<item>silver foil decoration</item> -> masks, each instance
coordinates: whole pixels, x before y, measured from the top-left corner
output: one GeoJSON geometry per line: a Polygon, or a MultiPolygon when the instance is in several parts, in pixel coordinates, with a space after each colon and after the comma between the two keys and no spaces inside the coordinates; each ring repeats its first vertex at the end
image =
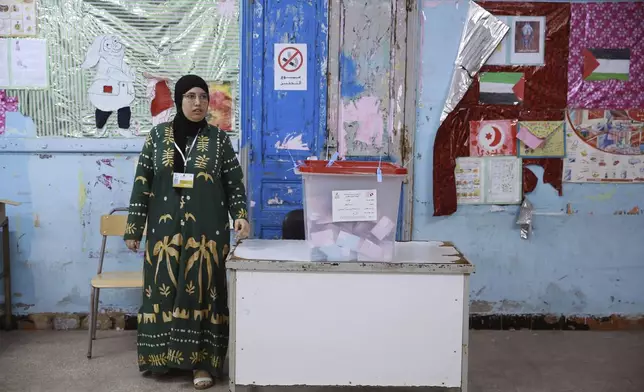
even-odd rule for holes
{"type": "MultiPolygon", "coordinates": [[[[50,89],[41,91],[25,90],[11,90],[8,94],[19,98],[20,112],[34,120],[38,136],[64,136],[69,137],[98,136],[94,121],[94,108],[88,99],[87,90],[93,79],[93,71],[80,68],[87,50],[97,35],[117,35],[126,48],[125,60],[130,67],[136,69],[135,100],[131,107],[132,113],[131,130],[138,134],[147,133],[152,127],[149,98],[146,93],[148,80],[142,73],[168,77],[171,89],[179,77],[188,73],[197,74],[209,82],[229,82],[232,88],[233,108],[238,109],[238,83],[240,58],[239,27],[239,0],[38,0],[37,38],[45,38],[48,43],[50,89]]],[[[115,112],[109,117],[108,128],[116,128],[117,116],[115,112]]],[[[236,114],[232,130],[238,131],[236,114]]]]}
{"type": "Polygon", "coordinates": [[[528,240],[532,232],[533,216],[534,212],[534,208],[531,202],[526,197],[521,204],[516,222],[516,223],[520,228],[520,233],[521,239],[528,240]]]}
{"type": "Polygon", "coordinates": [[[441,124],[456,107],[472,84],[473,79],[509,31],[509,27],[473,1],[470,0],[467,20],[462,35],[448,96],[440,118],[441,124]]]}

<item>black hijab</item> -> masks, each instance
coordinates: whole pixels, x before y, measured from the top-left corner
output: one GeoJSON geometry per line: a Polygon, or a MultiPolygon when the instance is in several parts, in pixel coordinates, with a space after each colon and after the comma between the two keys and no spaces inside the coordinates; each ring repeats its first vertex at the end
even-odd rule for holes
{"type": "MultiPolygon", "coordinates": [[[[195,137],[201,129],[205,129],[208,125],[205,119],[198,122],[194,122],[188,119],[184,114],[182,108],[183,95],[187,93],[190,89],[197,87],[202,89],[209,95],[208,85],[203,79],[195,75],[187,75],[180,78],[175,85],[174,98],[177,111],[173,121],[173,135],[176,144],[185,155],[186,147],[186,141],[188,136],[195,137]]],[[[175,173],[184,173],[184,162],[178,150],[175,147],[174,156],[174,162],[173,169],[175,173]]]]}

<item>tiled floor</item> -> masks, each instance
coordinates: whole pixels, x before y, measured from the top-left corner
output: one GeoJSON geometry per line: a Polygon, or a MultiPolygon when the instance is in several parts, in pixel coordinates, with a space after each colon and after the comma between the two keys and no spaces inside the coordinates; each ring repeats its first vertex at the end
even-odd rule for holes
{"type": "MultiPolygon", "coordinates": [[[[469,368],[470,392],[644,392],[644,332],[589,332],[477,331],[471,331],[469,368]]],[[[65,332],[14,331],[8,333],[0,332],[0,391],[7,392],[64,392],[88,391],[99,392],[189,391],[193,389],[190,378],[182,378],[163,381],[142,377],[136,368],[135,332],[99,332],[99,339],[95,344],[95,359],[86,360],[86,333],[81,331],[65,332]]],[[[209,390],[214,392],[227,391],[227,384],[209,390]]]]}

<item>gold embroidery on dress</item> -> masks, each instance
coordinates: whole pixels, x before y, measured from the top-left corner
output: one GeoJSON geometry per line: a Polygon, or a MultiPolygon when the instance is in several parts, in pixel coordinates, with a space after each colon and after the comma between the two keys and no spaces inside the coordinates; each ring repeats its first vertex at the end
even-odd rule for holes
{"type": "Polygon", "coordinates": [[[207,320],[209,315],[209,311],[208,309],[204,309],[202,310],[194,310],[193,312],[193,316],[194,320],[207,320]]]}
{"type": "Polygon", "coordinates": [[[155,275],[155,282],[156,284],[160,265],[161,265],[165,255],[165,261],[170,279],[176,288],[177,286],[177,281],[174,275],[171,264],[172,258],[176,260],[179,256],[179,251],[172,246],[182,247],[182,241],[181,234],[175,234],[170,242],[169,236],[165,236],[162,241],[159,241],[155,244],[153,254],[158,257],[155,275]]]}
{"type": "Polygon", "coordinates": [[[198,178],[203,177],[206,182],[210,181],[210,182],[214,183],[214,179],[213,179],[212,175],[206,172],[201,172],[197,174],[196,178],[198,178]]]}
{"type": "Polygon", "coordinates": [[[145,139],[144,145],[144,149],[145,148],[151,147],[150,146],[152,142],[152,134],[154,130],[151,132],[149,132],[145,139]]]}
{"type": "Polygon", "coordinates": [[[211,360],[211,364],[213,368],[217,368],[221,366],[222,364],[222,358],[219,356],[212,356],[211,360]]]}
{"type": "Polygon", "coordinates": [[[172,349],[168,350],[167,358],[169,362],[175,362],[173,363],[181,364],[184,360],[183,356],[181,351],[172,349]]]}
{"type": "Polygon", "coordinates": [[[184,310],[180,310],[178,307],[174,309],[173,316],[174,318],[185,319],[189,319],[189,315],[187,310],[183,309],[184,310]]]}
{"type": "Polygon", "coordinates": [[[202,278],[204,263],[205,265],[208,278],[207,288],[210,288],[212,284],[213,270],[212,261],[218,266],[219,262],[216,250],[216,242],[212,240],[207,241],[205,235],[202,235],[201,242],[199,243],[193,238],[189,238],[186,245],[186,249],[197,249],[188,260],[186,265],[185,278],[196,262],[199,261],[198,277],[199,295],[199,303],[203,303],[203,293],[204,289],[203,284],[203,276],[202,278]],[[214,259],[215,260],[211,260],[211,253],[214,259]]]}
{"type": "Polygon", "coordinates": [[[159,287],[160,294],[167,298],[171,293],[171,288],[164,283],[163,285],[159,287]]]}
{"type": "Polygon", "coordinates": [[[142,184],[145,184],[147,182],[147,178],[146,178],[143,176],[137,176],[135,179],[135,183],[140,180],[142,184]]]}
{"type": "Polygon", "coordinates": [[[162,160],[162,162],[165,167],[169,167],[173,166],[174,162],[174,152],[172,149],[168,148],[163,151],[162,160]]]}
{"type": "Polygon", "coordinates": [[[171,215],[169,214],[163,214],[159,219],[159,223],[164,223],[168,221],[166,220],[171,220],[173,219],[171,215]]]}
{"type": "Polygon", "coordinates": [[[204,135],[200,135],[198,136],[197,147],[197,151],[202,152],[207,152],[208,150],[209,141],[209,137],[204,135]]]}
{"type": "Polygon", "coordinates": [[[228,324],[229,316],[227,316],[220,314],[213,314],[211,317],[211,323],[216,325],[227,324],[228,324]]]}
{"type": "Polygon", "coordinates": [[[159,304],[153,304],[153,309],[155,314],[158,314],[159,312],[159,304]]]}
{"type": "Polygon", "coordinates": [[[238,219],[247,219],[248,215],[246,209],[240,209],[238,212],[238,219]]]}
{"type": "Polygon", "coordinates": [[[156,314],[152,313],[143,313],[143,322],[144,324],[157,322],[156,321],[156,314]]]}
{"type": "Polygon", "coordinates": [[[197,157],[195,163],[195,167],[199,169],[205,170],[207,167],[208,162],[210,158],[204,155],[202,155],[197,157]]]}
{"type": "Polygon", "coordinates": [[[145,295],[149,298],[151,298],[151,286],[147,286],[149,287],[145,289],[145,295]]]}
{"type": "Polygon", "coordinates": [[[173,320],[173,316],[171,311],[167,311],[169,312],[162,312],[162,318],[164,323],[170,322],[173,320]]]}
{"type": "Polygon", "coordinates": [[[156,366],[164,366],[167,364],[167,360],[166,353],[163,353],[159,354],[152,354],[148,356],[148,361],[151,365],[156,366]]]}
{"type": "Polygon", "coordinates": [[[186,286],[185,291],[190,295],[194,294],[195,290],[195,287],[192,281],[190,281],[186,286]]]}
{"type": "Polygon", "coordinates": [[[167,145],[173,145],[174,143],[173,129],[171,125],[168,125],[164,130],[164,143],[167,145]]]}
{"type": "Polygon", "coordinates": [[[185,220],[186,222],[192,219],[195,223],[196,222],[196,218],[193,213],[186,212],[184,215],[185,220]]]}
{"type": "Polygon", "coordinates": [[[202,349],[201,351],[192,353],[190,359],[193,365],[194,364],[204,361],[208,358],[208,354],[206,350],[202,349]]]}

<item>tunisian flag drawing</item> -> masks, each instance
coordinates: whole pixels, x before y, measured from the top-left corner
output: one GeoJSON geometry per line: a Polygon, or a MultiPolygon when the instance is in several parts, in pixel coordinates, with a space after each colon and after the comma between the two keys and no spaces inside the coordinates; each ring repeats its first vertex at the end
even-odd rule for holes
{"type": "Polygon", "coordinates": [[[493,156],[498,155],[509,156],[513,156],[517,154],[516,128],[517,122],[514,120],[490,120],[486,121],[470,121],[470,156],[475,157],[493,156]]]}

